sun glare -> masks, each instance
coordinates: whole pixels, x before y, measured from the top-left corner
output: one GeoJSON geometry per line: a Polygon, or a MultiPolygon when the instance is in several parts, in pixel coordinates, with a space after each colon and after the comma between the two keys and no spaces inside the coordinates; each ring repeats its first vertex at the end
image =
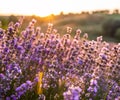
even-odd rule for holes
{"type": "Polygon", "coordinates": [[[88,11],[102,9],[117,9],[115,8],[119,9],[120,7],[120,3],[119,5],[118,0],[112,0],[98,1],[94,0],[90,1],[84,0],[85,1],[75,0],[12,0],[12,2],[9,0],[0,0],[1,4],[0,2],[0,14],[9,14],[22,15],[20,14],[25,15],[33,15],[46,16],[52,14],[59,14],[62,10],[65,13],[73,12],[74,13],[80,13],[82,11],[88,11]]]}

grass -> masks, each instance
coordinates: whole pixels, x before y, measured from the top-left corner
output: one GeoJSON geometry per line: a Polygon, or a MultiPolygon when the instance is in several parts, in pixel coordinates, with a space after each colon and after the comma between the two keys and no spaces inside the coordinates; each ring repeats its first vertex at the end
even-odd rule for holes
{"type": "MultiPolygon", "coordinates": [[[[65,34],[66,30],[66,29],[68,26],[73,28],[72,34],[70,35],[74,36],[76,28],[77,29],[81,29],[82,31],[82,36],[84,33],[88,33],[89,37],[90,40],[95,39],[97,38],[95,37],[102,35],[104,36],[104,40],[108,42],[120,42],[120,31],[117,31],[116,36],[115,38],[110,37],[106,36],[103,34],[101,33],[103,33],[102,26],[105,21],[109,19],[116,19],[120,20],[120,15],[118,14],[91,14],[93,15],[85,14],[73,14],[69,15],[70,14],[66,15],[59,15],[55,16],[53,15],[46,17],[33,16],[29,16],[25,17],[25,21],[23,26],[22,28],[23,30],[25,26],[26,27],[31,19],[34,18],[37,20],[36,26],[41,26],[43,32],[44,31],[47,29],[47,23],[49,23],[49,22],[54,24],[54,28],[55,28],[59,31],[57,32],[61,32],[61,35],[65,34]]],[[[2,16],[4,17],[0,16],[0,20],[1,20],[3,25],[2,28],[6,28],[7,23],[12,19],[14,22],[15,16],[11,15],[12,16],[6,16],[8,17],[2,16]]]]}

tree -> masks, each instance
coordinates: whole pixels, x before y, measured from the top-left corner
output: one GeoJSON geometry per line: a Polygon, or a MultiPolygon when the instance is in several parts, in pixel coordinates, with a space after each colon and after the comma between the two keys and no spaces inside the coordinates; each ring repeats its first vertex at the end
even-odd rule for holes
{"type": "Polygon", "coordinates": [[[13,22],[17,22],[18,20],[16,16],[12,15],[10,16],[9,17],[8,21],[11,22],[12,21],[13,22]]]}
{"type": "Polygon", "coordinates": [[[104,22],[102,27],[103,29],[103,33],[109,36],[114,37],[115,37],[116,32],[120,27],[120,20],[110,19],[104,22]]]}

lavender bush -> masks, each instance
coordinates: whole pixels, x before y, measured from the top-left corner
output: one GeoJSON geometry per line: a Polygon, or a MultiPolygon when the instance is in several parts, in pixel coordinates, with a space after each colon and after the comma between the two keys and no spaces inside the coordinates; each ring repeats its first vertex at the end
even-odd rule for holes
{"type": "Polygon", "coordinates": [[[23,19],[21,18],[18,22],[14,23],[11,22],[6,30],[0,28],[0,100],[120,100],[120,43],[112,45],[102,40],[102,35],[95,40],[90,41],[86,32],[83,36],[84,37],[80,37],[81,30],[77,29],[75,37],[71,37],[70,33],[72,32],[72,28],[68,27],[66,33],[63,37],[58,33],[56,29],[53,29],[53,24],[48,24],[47,32],[42,33],[40,27],[35,27],[36,20],[33,19],[29,24],[27,28],[21,32],[20,31],[23,19]]]}

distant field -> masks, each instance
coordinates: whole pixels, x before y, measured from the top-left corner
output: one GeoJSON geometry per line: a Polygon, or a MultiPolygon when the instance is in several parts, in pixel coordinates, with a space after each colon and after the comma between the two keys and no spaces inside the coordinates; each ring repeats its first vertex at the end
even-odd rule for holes
{"type": "MultiPolygon", "coordinates": [[[[80,28],[82,31],[82,33],[88,33],[89,35],[89,39],[94,39],[98,36],[100,35],[104,35],[102,32],[102,26],[105,21],[109,19],[120,19],[120,15],[109,15],[99,14],[96,14],[92,15],[72,15],[68,17],[62,18],[64,19],[56,20],[54,22],[55,28],[57,28],[59,30],[63,30],[63,34],[64,33],[67,26],[69,26],[73,28],[73,30],[72,34],[74,34],[76,29],[80,28]]],[[[103,36],[105,37],[103,39],[110,42],[120,42],[120,32],[118,29],[116,36],[116,38],[112,38],[107,36],[103,36]]]]}
{"type": "MultiPolygon", "coordinates": [[[[67,15],[60,15],[56,16],[52,15],[47,17],[42,18],[37,16],[29,16],[25,17],[24,22],[24,24],[22,28],[23,30],[25,26],[26,27],[31,19],[34,18],[37,20],[36,26],[41,26],[43,32],[44,31],[47,29],[47,25],[48,23],[52,23],[54,24],[54,28],[58,30],[58,32],[62,32],[60,33],[61,35],[65,34],[66,30],[66,26],[67,28],[68,26],[73,28],[73,30],[71,34],[73,37],[75,33],[75,30],[79,28],[80,29],[82,30],[82,36],[84,33],[88,33],[89,37],[90,40],[95,39],[96,39],[97,36],[104,35],[104,38],[102,38],[106,41],[111,42],[120,42],[120,30],[117,30],[115,38],[110,37],[106,36],[103,33],[102,26],[105,21],[109,19],[118,19],[118,20],[120,19],[120,15],[118,14],[114,14],[110,15],[106,14],[94,14],[90,15],[86,14],[71,14],[67,15]]],[[[9,21],[13,20],[15,22],[17,20],[15,16],[0,16],[0,19],[2,22],[3,23],[2,28],[6,28],[8,26],[6,26],[9,22],[9,21]]]]}

